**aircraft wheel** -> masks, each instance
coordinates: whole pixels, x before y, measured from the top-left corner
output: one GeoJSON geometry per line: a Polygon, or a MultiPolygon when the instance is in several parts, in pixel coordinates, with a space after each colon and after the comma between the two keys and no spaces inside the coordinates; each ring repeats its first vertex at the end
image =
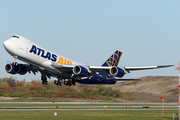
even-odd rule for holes
{"type": "Polygon", "coordinates": [[[48,81],[46,81],[45,83],[47,86],[48,82],[48,81]]]}
{"type": "Polygon", "coordinates": [[[70,85],[68,86],[72,86],[72,82],[70,80],[68,84],[70,85]]]}
{"type": "Polygon", "coordinates": [[[47,81],[47,78],[45,76],[41,76],[41,80],[43,81],[47,81]]]}
{"type": "Polygon", "coordinates": [[[73,80],[72,79],[72,84],[75,85],[75,81],[73,80]]]}
{"type": "Polygon", "coordinates": [[[60,85],[61,87],[62,82],[61,81],[57,81],[57,85],[60,85]]]}
{"type": "Polygon", "coordinates": [[[59,84],[61,87],[62,83],[62,82],[60,82],[59,84]]]}
{"type": "Polygon", "coordinates": [[[72,85],[72,80],[71,81],[70,79],[69,84],[72,85]]]}
{"type": "Polygon", "coordinates": [[[55,79],[54,84],[57,84],[57,80],[56,81],[55,79]]]}
{"type": "Polygon", "coordinates": [[[67,81],[64,81],[65,86],[67,83],[67,81]]]}

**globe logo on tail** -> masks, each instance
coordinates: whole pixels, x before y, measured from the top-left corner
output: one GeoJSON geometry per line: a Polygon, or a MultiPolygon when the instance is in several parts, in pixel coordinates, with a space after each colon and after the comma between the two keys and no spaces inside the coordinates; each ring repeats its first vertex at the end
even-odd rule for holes
{"type": "Polygon", "coordinates": [[[122,53],[120,51],[116,51],[106,62],[107,65],[111,67],[119,65],[118,64],[122,53]]]}

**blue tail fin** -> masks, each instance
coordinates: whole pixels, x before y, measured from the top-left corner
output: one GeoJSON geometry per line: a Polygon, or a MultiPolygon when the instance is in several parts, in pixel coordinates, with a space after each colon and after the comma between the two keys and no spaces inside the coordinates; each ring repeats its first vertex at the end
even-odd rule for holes
{"type": "Polygon", "coordinates": [[[116,52],[112,54],[112,56],[107,59],[107,61],[101,66],[111,66],[109,67],[117,66],[119,62],[120,58],[122,54],[123,53],[117,50],[116,52]]]}

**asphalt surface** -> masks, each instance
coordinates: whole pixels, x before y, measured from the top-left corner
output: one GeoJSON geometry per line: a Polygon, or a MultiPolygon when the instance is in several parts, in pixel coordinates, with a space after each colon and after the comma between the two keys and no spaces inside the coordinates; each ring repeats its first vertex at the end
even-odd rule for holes
{"type": "MultiPolygon", "coordinates": [[[[162,106],[129,106],[129,108],[126,107],[128,106],[108,106],[108,108],[104,108],[104,106],[83,106],[85,107],[81,106],[61,106],[61,108],[49,107],[14,107],[0,108],[0,110],[162,110],[162,106]]],[[[164,110],[178,110],[179,107],[177,106],[164,106],[164,110]]]]}

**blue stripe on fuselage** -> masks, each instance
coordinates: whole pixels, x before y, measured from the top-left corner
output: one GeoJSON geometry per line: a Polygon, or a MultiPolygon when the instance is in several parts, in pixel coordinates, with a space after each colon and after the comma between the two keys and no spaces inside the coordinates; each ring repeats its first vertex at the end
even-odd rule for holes
{"type": "Polygon", "coordinates": [[[98,75],[90,77],[90,78],[79,80],[75,80],[76,82],[86,84],[114,84],[117,82],[115,81],[110,81],[106,79],[109,78],[113,78],[107,75],[105,75],[101,73],[98,74],[98,75]]]}

